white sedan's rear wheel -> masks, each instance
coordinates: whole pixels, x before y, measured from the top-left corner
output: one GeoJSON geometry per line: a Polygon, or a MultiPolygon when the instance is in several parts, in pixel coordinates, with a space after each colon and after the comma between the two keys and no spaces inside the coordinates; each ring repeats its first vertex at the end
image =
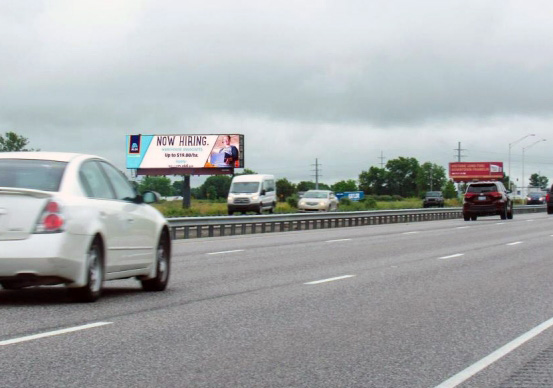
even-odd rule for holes
{"type": "Polygon", "coordinates": [[[69,288],[68,290],[71,298],[78,302],[94,302],[100,297],[103,285],[104,278],[103,261],[103,253],[101,245],[99,241],[96,238],[91,245],[87,253],[87,275],[86,273],[87,283],[85,286],[77,288],[69,288]]]}
{"type": "Polygon", "coordinates": [[[158,245],[156,253],[156,275],[154,278],[141,281],[142,286],[145,291],[162,291],[166,289],[168,282],[170,271],[170,242],[168,234],[164,232],[161,236],[158,245]]]}

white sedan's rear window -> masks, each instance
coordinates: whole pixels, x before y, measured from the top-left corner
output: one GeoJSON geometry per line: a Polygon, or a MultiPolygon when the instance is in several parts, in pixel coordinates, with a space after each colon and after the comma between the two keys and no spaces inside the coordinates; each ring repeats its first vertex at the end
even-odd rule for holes
{"type": "Polygon", "coordinates": [[[58,191],[60,186],[61,180],[67,163],[63,162],[47,160],[7,159],[0,159],[0,187],[21,188],[48,191],[58,191]]]}

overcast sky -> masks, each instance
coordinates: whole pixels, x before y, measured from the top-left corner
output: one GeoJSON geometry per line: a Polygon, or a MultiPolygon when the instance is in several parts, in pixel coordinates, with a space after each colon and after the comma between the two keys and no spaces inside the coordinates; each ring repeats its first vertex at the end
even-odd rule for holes
{"type": "MultiPolygon", "coordinates": [[[[0,0],[0,134],[11,130],[31,140],[29,146],[46,151],[67,151],[101,155],[125,169],[125,135],[133,134],[244,133],[246,167],[261,173],[271,173],[295,182],[314,179],[315,159],[321,164],[321,182],[332,183],[344,179],[357,179],[360,172],[387,161],[402,156],[446,166],[457,159],[457,148],[460,141],[463,161],[503,161],[508,174],[510,149],[512,178],[522,180],[523,160],[525,177],[537,172],[553,181],[553,9],[552,1],[419,0],[253,1],[164,1],[114,0],[22,1],[0,0]],[[536,134],[515,144],[527,134],[536,134]]],[[[202,178],[192,177],[192,186],[200,185],[202,178]]]]}

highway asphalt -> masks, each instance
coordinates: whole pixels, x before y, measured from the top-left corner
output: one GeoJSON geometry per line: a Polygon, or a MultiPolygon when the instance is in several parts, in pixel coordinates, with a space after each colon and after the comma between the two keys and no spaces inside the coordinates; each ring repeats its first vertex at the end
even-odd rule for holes
{"type": "Polygon", "coordinates": [[[134,279],[106,283],[103,297],[96,304],[70,304],[63,287],[25,289],[21,291],[0,291],[0,387],[454,387],[553,387],[553,218],[544,213],[515,215],[513,220],[502,221],[497,217],[483,217],[476,221],[449,220],[174,241],[171,281],[166,293],[144,293],[134,279]]]}

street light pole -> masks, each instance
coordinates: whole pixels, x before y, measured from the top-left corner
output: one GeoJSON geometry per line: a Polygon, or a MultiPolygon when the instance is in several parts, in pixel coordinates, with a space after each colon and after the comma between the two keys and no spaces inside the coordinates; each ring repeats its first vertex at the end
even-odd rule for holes
{"type": "Polygon", "coordinates": [[[525,150],[541,142],[546,141],[546,139],[541,139],[527,146],[522,148],[522,171],[521,194],[524,198],[524,181],[525,177],[524,173],[525,173],[524,169],[525,163],[525,150]]]}
{"type": "Polygon", "coordinates": [[[534,134],[529,134],[509,144],[508,164],[509,168],[509,190],[512,190],[512,185],[511,166],[511,150],[512,146],[527,138],[527,137],[534,136],[536,135],[534,134]]]}

